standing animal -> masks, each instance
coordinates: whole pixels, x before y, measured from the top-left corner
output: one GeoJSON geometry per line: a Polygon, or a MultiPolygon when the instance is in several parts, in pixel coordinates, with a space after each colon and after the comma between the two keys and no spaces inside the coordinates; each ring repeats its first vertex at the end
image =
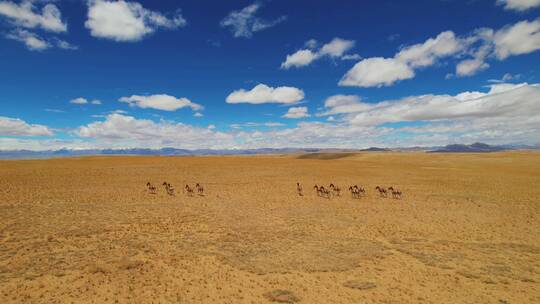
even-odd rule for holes
{"type": "Polygon", "coordinates": [[[319,196],[325,197],[329,199],[330,199],[331,193],[329,189],[324,188],[324,186],[322,186],[318,189],[320,190],[320,194],[322,194],[319,196]]]}
{"type": "Polygon", "coordinates": [[[321,196],[321,189],[318,185],[314,185],[314,187],[313,187],[315,190],[317,195],[320,196],[321,196]]]}
{"type": "Polygon", "coordinates": [[[303,196],[302,187],[298,181],[297,183],[297,192],[299,196],[303,196]]]}
{"type": "Polygon", "coordinates": [[[378,186],[374,189],[378,190],[381,197],[387,197],[387,190],[379,186],[378,186]]]}
{"type": "Polygon", "coordinates": [[[186,184],[184,188],[185,192],[190,196],[192,196],[194,192],[193,188],[189,187],[190,186],[186,184]]]}
{"type": "Polygon", "coordinates": [[[356,187],[350,186],[348,190],[352,193],[351,194],[352,198],[359,198],[359,193],[356,187]]]}
{"type": "Polygon", "coordinates": [[[156,187],[149,182],[147,182],[146,187],[147,185],[147,189],[151,194],[155,194],[156,192],[156,187]]]}
{"type": "Polygon", "coordinates": [[[174,188],[170,183],[164,182],[162,185],[165,187],[167,194],[173,196],[174,194],[174,188]]]}
{"type": "Polygon", "coordinates": [[[200,196],[204,196],[204,190],[203,186],[198,183],[195,185],[195,189],[196,188],[198,193],[200,196]]]}
{"type": "Polygon", "coordinates": [[[366,193],[364,188],[361,186],[355,185],[354,187],[356,190],[359,196],[361,195],[365,195],[365,193],[366,193]]]}
{"type": "Polygon", "coordinates": [[[332,184],[329,185],[329,187],[333,192],[335,194],[338,196],[341,196],[341,189],[337,186],[332,183],[332,184]]]}
{"type": "Polygon", "coordinates": [[[401,199],[402,192],[400,190],[396,189],[395,190],[392,186],[387,189],[390,190],[392,194],[392,197],[396,199],[401,199]]]}

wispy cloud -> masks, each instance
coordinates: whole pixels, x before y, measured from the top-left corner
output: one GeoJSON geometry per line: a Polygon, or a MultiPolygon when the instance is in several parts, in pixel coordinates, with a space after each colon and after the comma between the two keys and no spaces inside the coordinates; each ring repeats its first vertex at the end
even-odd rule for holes
{"type": "Polygon", "coordinates": [[[219,24],[223,27],[229,27],[235,37],[251,38],[255,32],[264,30],[274,26],[286,20],[286,16],[281,16],[272,20],[266,20],[256,16],[257,11],[261,8],[261,3],[256,2],[240,10],[236,10],[229,13],[219,24]]]}
{"type": "Polygon", "coordinates": [[[61,13],[57,6],[51,3],[44,5],[40,12],[34,4],[34,1],[24,0],[20,4],[10,1],[0,1],[0,15],[6,18],[16,26],[27,28],[40,28],[46,31],[55,32],[67,32],[67,24],[62,20],[61,13]]]}

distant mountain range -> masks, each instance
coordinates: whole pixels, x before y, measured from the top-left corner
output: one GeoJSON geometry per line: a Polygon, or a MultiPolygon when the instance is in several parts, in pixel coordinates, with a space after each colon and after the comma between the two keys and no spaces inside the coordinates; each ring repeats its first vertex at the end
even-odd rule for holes
{"type": "Polygon", "coordinates": [[[460,144],[454,144],[441,147],[418,147],[388,148],[372,147],[365,149],[336,149],[298,148],[271,148],[249,149],[200,149],[192,150],[172,148],[150,149],[137,148],[127,149],[97,149],[75,150],[67,149],[42,151],[20,150],[0,150],[0,159],[27,159],[82,156],[101,155],[148,155],[171,156],[219,155],[244,155],[267,154],[287,154],[300,153],[304,154],[313,153],[343,153],[366,152],[381,152],[390,151],[444,153],[467,153],[492,152],[508,150],[527,149],[535,150],[540,149],[540,145],[533,146],[517,145],[510,145],[494,146],[483,143],[475,143],[470,145],[460,144]]]}
{"type": "Polygon", "coordinates": [[[456,144],[448,145],[444,147],[435,149],[427,152],[436,153],[475,153],[494,152],[514,149],[516,148],[501,146],[494,146],[483,143],[474,143],[470,145],[460,144],[456,144]]]}

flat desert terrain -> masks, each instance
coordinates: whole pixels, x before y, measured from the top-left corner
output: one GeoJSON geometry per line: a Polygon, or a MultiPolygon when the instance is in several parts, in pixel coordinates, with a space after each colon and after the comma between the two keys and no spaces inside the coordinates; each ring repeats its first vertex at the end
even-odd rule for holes
{"type": "Polygon", "coordinates": [[[301,156],[295,155],[199,157],[141,157],[135,156],[89,157],[41,160],[0,161],[0,303],[409,303],[540,303],[540,152],[512,152],[485,154],[388,153],[301,156]],[[327,185],[333,183],[345,188],[353,184],[363,185],[368,192],[363,198],[353,199],[347,191],[342,196],[330,199],[318,197],[312,188],[315,183],[327,185]],[[381,198],[373,188],[378,185],[398,187],[403,193],[403,199],[381,198]],[[183,184],[204,184],[206,195],[189,197],[182,192],[183,184]],[[175,186],[176,196],[168,196],[161,184],[166,181],[175,186]],[[158,186],[157,194],[147,193],[145,185],[149,181],[158,186]],[[303,185],[305,196],[296,194],[296,181],[303,185]]]}

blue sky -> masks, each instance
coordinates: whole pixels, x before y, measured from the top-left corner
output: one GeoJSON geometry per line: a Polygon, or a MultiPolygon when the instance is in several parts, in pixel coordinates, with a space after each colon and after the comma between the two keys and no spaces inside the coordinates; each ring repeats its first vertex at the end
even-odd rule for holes
{"type": "Polygon", "coordinates": [[[480,141],[491,143],[540,144],[540,89],[538,71],[540,67],[540,1],[530,0],[452,1],[172,1],[115,1],[35,0],[31,1],[0,1],[0,149],[117,148],[139,147],[218,148],[305,147],[425,146],[480,141]]]}

